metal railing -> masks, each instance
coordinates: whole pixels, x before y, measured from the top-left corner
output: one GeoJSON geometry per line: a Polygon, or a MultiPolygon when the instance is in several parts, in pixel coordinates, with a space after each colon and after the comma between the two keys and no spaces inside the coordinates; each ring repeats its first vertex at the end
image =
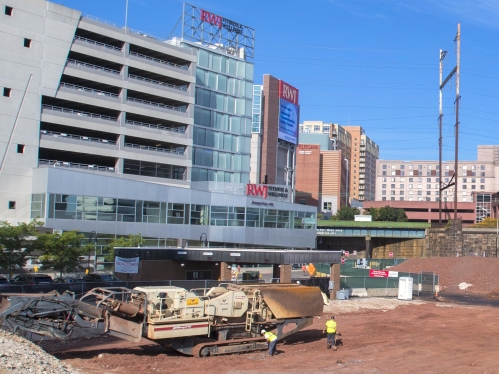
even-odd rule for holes
{"type": "Polygon", "coordinates": [[[60,83],[59,87],[64,87],[77,90],[80,91],[89,92],[94,94],[101,95],[114,98],[119,98],[119,95],[104,91],[98,90],[93,89],[77,85],[61,82],[63,83],[60,83]]]}
{"type": "Polygon", "coordinates": [[[115,145],[118,143],[115,141],[97,138],[68,134],[64,133],[41,130],[41,134],[44,135],[55,137],[59,137],[67,139],[72,139],[76,140],[92,142],[97,143],[113,145],[115,145]]]}
{"type": "Polygon", "coordinates": [[[78,40],[91,44],[101,47],[116,51],[121,52],[122,50],[122,48],[117,47],[103,43],[90,39],[89,39],[75,35],[74,40],[78,40]]]}
{"type": "Polygon", "coordinates": [[[131,51],[129,53],[130,55],[145,59],[166,65],[185,70],[188,70],[188,66],[184,65],[181,65],[173,63],[163,60],[152,57],[135,52],[131,51]]]}
{"type": "Polygon", "coordinates": [[[110,21],[105,20],[94,16],[92,15],[86,14],[82,14],[82,17],[88,18],[99,22],[114,26],[118,28],[123,28],[123,26],[110,21]]]}
{"type": "Polygon", "coordinates": [[[159,37],[158,36],[147,33],[144,32],[139,30],[129,28],[130,32],[137,34],[141,36],[151,38],[165,43],[166,39],[159,37]]]}
{"type": "Polygon", "coordinates": [[[131,78],[143,81],[157,85],[164,86],[179,90],[186,91],[187,91],[187,87],[185,86],[178,86],[171,84],[155,80],[139,76],[131,74],[129,74],[129,78],[131,78]]]}
{"type": "Polygon", "coordinates": [[[116,168],[112,167],[99,166],[97,165],[84,164],[54,160],[39,159],[39,166],[57,167],[74,168],[88,170],[116,173],[116,168]]]}
{"type": "Polygon", "coordinates": [[[96,65],[91,64],[79,61],[78,60],[68,59],[67,61],[68,65],[69,63],[74,64],[78,66],[82,66],[96,70],[103,71],[107,73],[115,74],[116,75],[121,75],[120,71],[115,70],[96,65]]]}
{"type": "Polygon", "coordinates": [[[136,149],[140,149],[150,151],[173,154],[184,155],[184,150],[178,151],[180,150],[168,149],[160,148],[156,147],[139,145],[131,143],[125,143],[125,147],[128,147],[136,149]]]}
{"type": "Polygon", "coordinates": [[[181,112],[185,113],[187,111],[186,108],[170,106],[170,105],[163,104],[134,98],[128,96],[127,100],[129,101],[136,102],[147,105],[159,107],[165,109],[181,112]]]}
{"type": "Polygon", "coordinates": [[[60,112],[74,114],[78,116],[88,117],[106,120],[111,121],[117,121],[117,119],[118,118],[109,116],[96,114],[92,113],[75,110],[60,107],[49,105],[44,104],[41,108],[60,112]]]}
{"type": "Polygon", "coordinates": [[[172,128],[160,125],[156,125],[137,121],[126,120],[126,124],[130,124],[131,125],[145,127],[160,130],[166,131],[175,132],[182,134],[185,134],[185,127],[172,128]]]}

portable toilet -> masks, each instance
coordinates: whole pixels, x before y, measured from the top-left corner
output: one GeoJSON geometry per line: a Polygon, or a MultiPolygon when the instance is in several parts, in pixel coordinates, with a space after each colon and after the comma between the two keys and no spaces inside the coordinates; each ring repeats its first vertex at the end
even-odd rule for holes
{"type": "Polygon", "coordinates": [[[411,277],[400,277],[399,280],[398,299],[401,300],[412,300],[413,290],[413,278],[411,277]]]}

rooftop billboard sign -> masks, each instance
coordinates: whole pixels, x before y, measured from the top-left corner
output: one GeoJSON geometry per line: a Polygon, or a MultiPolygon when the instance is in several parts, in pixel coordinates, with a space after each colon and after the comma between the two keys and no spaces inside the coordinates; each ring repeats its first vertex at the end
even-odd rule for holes
{"type": "Polygon", "coordinates": [[[184,3],[184,8],[182,20],[182,36],[184,39],[222,48],[228,53],[241,57],[240,49],[243,49],[246,56],[250,58],[254,58],[254,53],[255,31],[254,29],[211,12],[186,3],[184,3]]]}
{"type": "Polygon", "coordinates": [[[299,120],[299,108],[298,104],[299,100],[299,90],[283,81],[279,80],[279,121],[278,138],[296,145],[297,144],[299,120]]]}

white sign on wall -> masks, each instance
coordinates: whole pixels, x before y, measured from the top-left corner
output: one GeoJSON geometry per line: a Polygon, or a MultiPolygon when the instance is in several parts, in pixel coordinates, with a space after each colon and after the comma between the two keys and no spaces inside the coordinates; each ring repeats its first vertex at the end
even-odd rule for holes
{"type": "Polygon", "coordinates": [[[115,259],[115,272],[122,273],[136,274],[138,273],[139,261],[139,257],[131,258],[124,258],[116,256],[115,259]]]}

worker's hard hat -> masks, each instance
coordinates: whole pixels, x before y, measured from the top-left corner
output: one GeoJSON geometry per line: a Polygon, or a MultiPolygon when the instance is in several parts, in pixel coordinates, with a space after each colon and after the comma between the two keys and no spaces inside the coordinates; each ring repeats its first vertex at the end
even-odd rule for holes
{"type": "Polygon", "coordinates": [[[331,319],[334,319],[334,316],[332,314],[331,319]]]}
{"type": "Polygon", "coordinates": [[[267,331],[263,329],[262,329],[261,332],[261,334],[263,334],[267,331]]]}

